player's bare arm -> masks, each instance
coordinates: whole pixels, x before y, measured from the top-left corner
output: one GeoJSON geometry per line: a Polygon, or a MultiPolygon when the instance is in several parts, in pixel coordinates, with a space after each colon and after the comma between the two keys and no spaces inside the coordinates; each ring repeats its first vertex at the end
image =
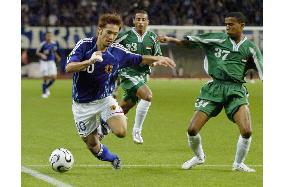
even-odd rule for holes
{"type": "Polygon", "coordinates": [[[55,52],[55,54],[57,62],[60,62],[61,60],[61,58],[58,52],[55,52]]]}
{"type": "Polygon", "coordinates": [[[47,59],[47,56],[45,54],[40,52],[36,52],[36,55],[43,59],[47,59]]]}
{"type": "Polygon", "coordinates": [[[142,63],[145,64],[150,65],[154,64],[156,66],[158,65],[168,67],[174,68],[176,66],[175,62],[171,59],[167,57],[161,56],[157,56],[143,55],[142,58],[142,63]]]}
{"type": "Polygon", "coordinates": [[[166,36],[158,36],[157,39],[159,42],[164,43],[168,43],[172,42],[170,43],[175,43],[179,45],[188,45],[190,42],[187,40],[183,40],[172,37],[166,36]]]}
{"type": "Polygon", "coordinates": [[[102,53],[101,51],[97,51],[93,53],[90,59],[80,62],[71,62],[66,65],[66,69],[65,70],[67,73],[78,72],[85,70],[88,66],[97,62],[98,60],[99,62],[103,61],[102,57],[102,53]]]}

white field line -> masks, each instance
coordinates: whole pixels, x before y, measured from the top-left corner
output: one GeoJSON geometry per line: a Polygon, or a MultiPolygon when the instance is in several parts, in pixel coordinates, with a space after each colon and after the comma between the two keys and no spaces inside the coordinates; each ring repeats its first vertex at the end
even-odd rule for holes
{"type": "MultiPolygon", "coordinates": [[[[144,164],[140,165],[134,164],[122,164],[122,167],[127,168],[143,167],[150,168],[168,167],[181,167],[181,165],[173,164],[144,164]]],[[[111,165],[109,164],[80,164],[76,165],[75,163],[75,167],[111,167],[111,165]]],[[[232,165],[219,164],[213,165],[214,164],[210,165],[210,164],[208,165],[204,164],[206,165],[199,165],[199,167],[232,167],[232,165]]],[[[35,165],[28,165],[26,166],[33,167],[50,167],[50,165],[46,164],[37,164],[35,165]]],[[[248,166],[255,167],[263,167],[263,165],[252,165],[248,164],[248,166]]]]}
{"type": "Polygon", "coordinates": [[[72,186],[66,183],[60,181],[47,175],[41,173],[35,170],[28,168],[24,166],[22,166],[21,169],[22,172],[30,175],[36,178],[44,181],[55,186],[60,187],[72,187],[72,186]]]}

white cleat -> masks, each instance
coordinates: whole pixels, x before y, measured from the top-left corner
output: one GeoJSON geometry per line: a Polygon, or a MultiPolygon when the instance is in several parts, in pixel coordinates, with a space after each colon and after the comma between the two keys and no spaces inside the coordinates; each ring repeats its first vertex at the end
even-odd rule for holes
{"type": "Polygon", "coordinates": [[[48,95],[46,94],[42,94],[42,98],[46,99],[47,97],[48,99],[48,95]]]}
{"type": "Polygon", "coordinates": [[[185,169],[190,169],[196,166],[197,165],[203,164],[205,161],[205,155],[203,159],[200,158],[196,156],[193,157],[193,158],[183,163],[182,167],[180,168],[185,169]]]}
{"type": "Polygon", "coordinates": [[[234,163],[232,169],[234,171],[249,172],[256,172],[256,170],[251,168],[250,168],[243,163],[234,163]]]}
{"type": "Polygon", "coordinates": [[[139,144],[143,144],[143,139],[141,135],[141,131],[133,131],[133,139],[134,143],[139,144]]]}

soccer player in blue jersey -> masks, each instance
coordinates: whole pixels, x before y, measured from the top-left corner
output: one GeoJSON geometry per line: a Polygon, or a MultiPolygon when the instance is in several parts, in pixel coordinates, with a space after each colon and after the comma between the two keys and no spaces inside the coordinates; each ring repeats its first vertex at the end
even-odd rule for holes
{"type": "Polygon", "coordinates": [[[58,52],[58,44],[54,41],[52,39],[52,33],[50,32],[46,32],[45,37],[45,41],[41,43],[40,47],[37,49],[36,53],[40,58],[40,70],[43,76],[42,91],[42,97],[44,98],[48,98],[50,94],[50,92],[48,88],[54,83],[57,76],[57,70],[55,62],[55,60],[60,61],[60,56],[58,52]]]}
{"type": "Polygon", "coordinates": [[[114,42],[122,25],[122,21],[120,16],[115,14],[105,14],[100,17],[97,32],[97,37],[87,38],[80,40],[76,45],[68,57],[66,67],[66,72],[73,72],[73,81],[72,94],[73,100],[72,109],[77,129],[79,134],[93,155],[100,160],[111,162],[114,169],[120,169],[120,160],[118,156],[110,152],[106,146],[100,143],[97,129],[100,124],[99,119],[106,121],[113,133],[118,137],[122,138],[126,136],[127,128],[126,118],[121,108],[113,97],[112,93],[115,87],[115,81],[118,75],[118,70],[127,67],[138,65],[142,63],[150,65],[160,65],[168,67],[174,67],[175,63],[170,58],[161,56],[143,56],[132,53],[119,44],[114,42]]]}

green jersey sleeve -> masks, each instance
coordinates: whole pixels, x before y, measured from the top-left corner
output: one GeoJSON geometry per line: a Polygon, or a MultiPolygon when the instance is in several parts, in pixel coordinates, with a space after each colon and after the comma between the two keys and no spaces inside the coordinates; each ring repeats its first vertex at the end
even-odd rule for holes
{"type": "Polygon", "coordinates": [[[162,54],[160,46],[160,42],[156,41],[154,45],[154,54],[152,55],[157,56],[162,56],[162,54]]]}
{"type": "Polygon", "coordinates": [[[190,46],[194,47],[198,46],[201,47],[205,45],[207,45],[213,43],[222,43],[227,39],[227,35],[224,33],[203,33],[205,34],[192,35],[188,35],[184,38],[189,41],[190,41],[190,46]]]}
{"type": "Polygon", "coordinates": [[[249,50],[252,56],[252,58],[256,66],[260,79],[263,80],[263,57],[261,52],[258,47],[254,44],[252,42],[252,46],[248,48],[250,49],[249,50]]]}

